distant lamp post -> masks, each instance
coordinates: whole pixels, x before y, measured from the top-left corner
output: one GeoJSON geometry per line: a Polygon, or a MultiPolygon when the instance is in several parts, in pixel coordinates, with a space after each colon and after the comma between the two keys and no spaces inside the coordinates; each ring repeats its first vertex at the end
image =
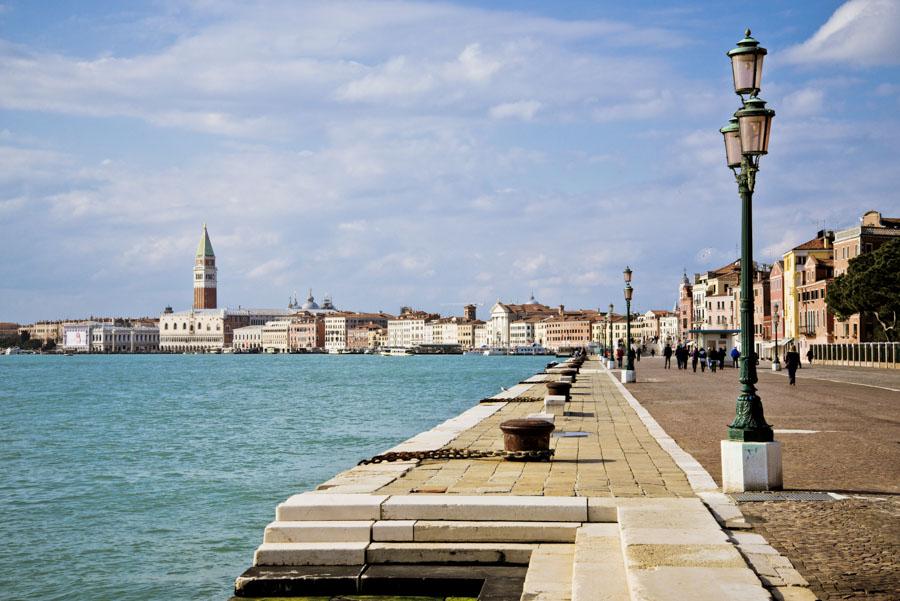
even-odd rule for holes
{"type": "Polygon", "coordinates": [[[614,305],[610,303],[607,317],[609,341],[608,349],[607,368],[612,370],[615,366],[614,351],[613,344],[614,342],[612,321],[613,317],[614,305]]]}
{"type": "Polygon", "coordinates": [[[762,403],[756,388],[755,334],[752,283],[753,268],[752,199],[760,157],[767,154],[774,112],[757,96],[761,88],[763,60],[767,52],[750,34],[749,28],[744,37],[727,55],[731,60],[735,93],[741,97],[742,106],[720,131],[724,138],[727,166],[734,171],[742,206],[741,296],[740,303],[741,321],[740,392],[736,404],[736,416],[728,428],[728,440],[722,440],[723,491],[728,492],[775,489],[782,487],[780,444],[775,442],[772,428],[765,420],[762,403]]]}
{"type": "Polygon", "coordinates": [[[781,366],[778,347],[778,334],[780,317],[779,312],[780,307],[777,301],[774,305],[773,317],[774,333],[774,356],[772,364],[772,371],[781,371],[781,366]]]}
{"type": "Polygon", "coordinates": [[[633,289],[631,285],[632,275],[632,270],[627,266],[623,273],[625,282],[624,295],[626,303],[626,365],[621,377],[623,383],[635,382],[634,350],[632,345],[631,326],[631,318],[630,307],[633,294],[633,289]]]}

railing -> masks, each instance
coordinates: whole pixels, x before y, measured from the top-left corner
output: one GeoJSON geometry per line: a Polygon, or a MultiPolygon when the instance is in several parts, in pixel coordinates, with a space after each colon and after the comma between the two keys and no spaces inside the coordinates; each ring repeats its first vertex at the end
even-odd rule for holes
{"type": "Polygon", "coordinates": [[[824,364],[835,365],[860,366],[900,369],[900,343],[885,343],[837,344],[814,344],[810,346],[814,359],[824,364]]]}
{"type": "Polygon", "coordinates": [[[813,337],[816,335],[816,325],[801,324],[799,327],[799,332],[801,335],[813,337]]]}

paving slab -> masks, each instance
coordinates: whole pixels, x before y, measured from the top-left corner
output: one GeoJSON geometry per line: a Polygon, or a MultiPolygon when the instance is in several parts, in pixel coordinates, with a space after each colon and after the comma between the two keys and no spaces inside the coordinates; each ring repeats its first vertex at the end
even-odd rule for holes
{"type": "Polygon", "coordinates": [[[524,521],[487,522],[459,521],[440,521],[418,520],[414,527],[414,542],[450,542],[454,541],[467,542],[519,542],[542,543],[573,543],[577,529],[581,527],[581,522],[546,522],[524,521]]]}
{"type": "Polygon", "coordinates": [[[521,601],[570,601],[572,597],[572,576],[575,548],[574,544],[555,544],[551,545],[541,545],[532,553],[521,596],[521,601]]]}
{"type": "Polygon", "coordinates": [[[586,524],[579,529],[576,535],[576,540],[572,574],[572,601],[630,601],[630,597],[618,528],[617,524],[586,524]]]}
{"type": "Polygon", "coordinates": [[[587,521],[587,500],[583,498],[568,497],[516,496],[416,495],[395,495],[387,499],[381,507],[383,519],[491,521],[558,521],[581,522],[587,521]]]}

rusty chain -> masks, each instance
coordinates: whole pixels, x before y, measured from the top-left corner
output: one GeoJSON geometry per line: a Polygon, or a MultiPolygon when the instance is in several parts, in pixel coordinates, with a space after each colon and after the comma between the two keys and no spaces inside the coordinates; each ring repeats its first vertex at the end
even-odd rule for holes
{"type": "Polygon", "coordinates": [[[496,457],[501,457],[507,459],[520,460],[549,461],[554,454],[554,449],[526,451],[505,451],[501,450],[491,451],[481,451],[466,449],[447,448],[426,451],[390,452],[359,461],[358,465],[378,464],[383,462],[387,462],[429,459],[472,459],[496,457]]]}

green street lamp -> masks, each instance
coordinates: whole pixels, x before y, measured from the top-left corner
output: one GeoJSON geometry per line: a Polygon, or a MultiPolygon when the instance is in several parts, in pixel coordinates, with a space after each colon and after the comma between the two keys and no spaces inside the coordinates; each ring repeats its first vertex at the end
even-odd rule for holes
{"type": "Polygon", "coordinates": [[[779,310],[780,308],[779,303],[775,302],[773,309],[774,337],[774,356],[772,366],[772,371],[781,371],[781,367],[778,349],[778,332],[780,319],[779,310]]]}
{"type": "Polygon", "coordinates": [[[614,351],[613,344],[614,340],[613,333],[613,316],[614,306],[611,302],[607,316],[608,326],[608,348],[607,369],[613,369],[614,363],[614,351]]]}
{"type": "Polygon", "coordinates": [[[626,303],[626,356],[627,358],[625,370],[626,372],[623,376],[623,382],[628,381],[634,381],[634,351],[632,347],[630,306],[633,295],[633,289],[631,285],[632,271],[627,265],[623,273],[625,282],[624,295],[626,303]]]}
{"type": "Polygon", "coordinates": [[[754,353],[754,316],[752,282],[753,263],[752,242],[752,198],[760,157],[767,154],[774,111],[765,107],[766,102],[757,97],[761,83],[763,58],[767,53],[751,35],[749,28],[736,48],[726,53],[731,58],[735,93],[742,97],[743,105],[720,131],[724,137],[727,165],[734,171],[742,204],[741,298],[740,303],[741,319],[740,394],[737,399],[735,417],[728,429],[728,440],[747,442],[770,442],[774,440],[773,430],[765,420],[762,402],[755,389],[758,381],[754,353]],[[745,94],[751,95],[748,99],[743,99],[745,94]]]}

